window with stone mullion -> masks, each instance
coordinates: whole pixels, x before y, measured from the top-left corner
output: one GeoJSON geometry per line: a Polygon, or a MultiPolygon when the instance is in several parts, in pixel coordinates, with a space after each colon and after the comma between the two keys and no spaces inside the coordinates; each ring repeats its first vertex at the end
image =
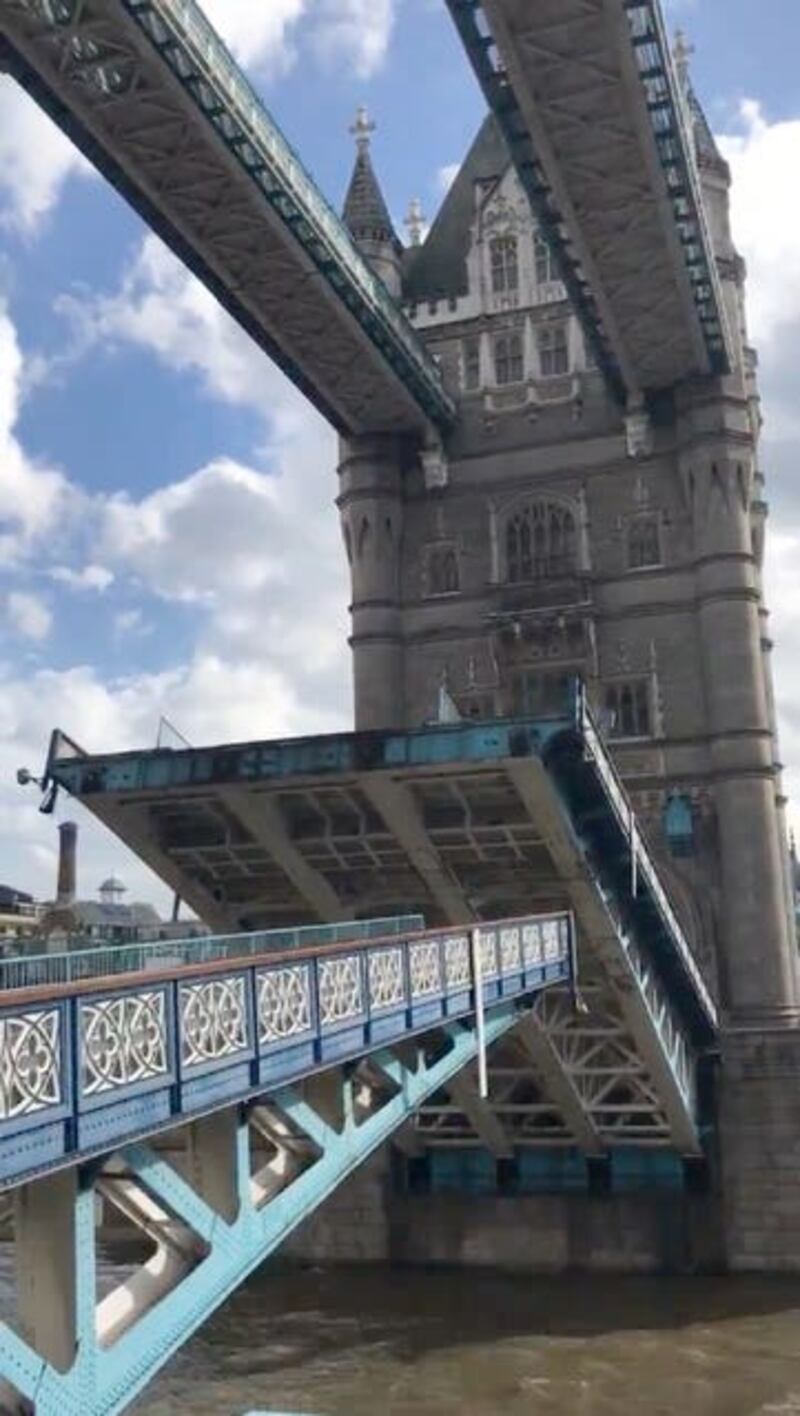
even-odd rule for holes
{"type": "Polygon", "coordinates": [[[535,276],[537,285],[549,284],[558,278],[551,251],[547,243],[540,234],[536,232],[534,239],[535,276]]]}
{"type": "Polygon", "coordinates": [[[498,385],[508,384],[522,381],[524,377],[524,360],[522,336],[517,331],[504,335],[496,336],[494,347],[495,369],[495,378],[498,385]]]}
{"type": "Polygon", "coordinates": [[[650,684],[646,677],[622,680],[606,685],[605,704],[609,736],[616,739],[652,737],[652,718],[650,684]]]}
{"type": "Polygon", "coordinates": [[[569,372],[569,353],[566,327],[562,325],[545,324],[540,328],[538,338],[540,373],[543,378],[562,375],[569,372]]]}
{"type": "Polygon", "coordinates": [[[510,517],[506,525],[506,570],[508,582],[515,583],[564,578],[575,574],[577,569],[577,528],[573,512],[561,503],[536,502],[519,510],[510,517]]]}
{"type": "Polygon", "coordinates": [[[628,565],[630,569],[641,569],[659,566],[662,562],[659,518],[655,515],[635,517],[630,526],[628,538],[628,565]]]}
{"type": "Polygon", "coordinates": [[[490,258],[492,291],[496,294],[512,293],[518,291],[519,281],[517,239],[513,236],[499,236],[490,241],[490,258]]]}

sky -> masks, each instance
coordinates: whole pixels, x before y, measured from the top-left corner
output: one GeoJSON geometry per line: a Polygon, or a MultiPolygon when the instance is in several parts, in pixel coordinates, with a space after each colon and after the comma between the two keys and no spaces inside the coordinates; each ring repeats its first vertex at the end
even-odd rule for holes
{"type": "MultiPolygon", "coordinates": [[[[36,791],[15,785],[18,767],[41,770],[51,729],[59,725],[90,752],[154,746],[162,716],[191,744],[344,729],[351,721],[344,557],[334,505],[336,441],[319,417],[7,77],[0,78],[0,880],[46,899],[54,890],[57,822],[70,816],[81,823],[79,889],[86,898],[113,869],[136,897],[167,905],[166,889],[80,808],[62,797],[55,817],[40,816],[36,791]]],[[[674,0],[666,7],[670,26],[682,24],[695,48],[693,79],[734,173],[734,231],[750,272],[750,339],[759,346],[766,421],[762,460],[771,508],[769,585],[783,753],[794,818],[800,820],[800,439],[800,102],[795,59],[800,43],[798,0],[674,0]]],[[[378,123],[372,155],[399,230],[413,196],[431,219],[483,115],[483,102],[441,0],[206,0],[205,7],[327,196],[340,207],[354,157],[348,127],[362,102],[378,123]]]]}

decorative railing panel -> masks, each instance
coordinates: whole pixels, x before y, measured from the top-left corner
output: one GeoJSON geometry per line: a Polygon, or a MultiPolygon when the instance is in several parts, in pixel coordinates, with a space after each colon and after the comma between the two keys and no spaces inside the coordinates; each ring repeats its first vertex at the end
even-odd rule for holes
{"type": "Polygon", "coordinates": [[[41,1010],[33,1010],[0,1019],[0,1122],[5,1122],[59,1106],[63,1099],[63,1083],[61,1063],[62,1036],[61,1013],[57,1007],[41,1010]]]}
{"type": "MultiPolygon", "coordinates": [[[[152,978],[125,976],[116,988],[81,992],[79,984],[63,987],[37,1003],[28,993],[15,1004],[13,991],[0,996],[0,1185],[58,1164],[112,1148],[214,1106],[259,1095],[320,1068],[472,1013],[476,1004],[471,930],[460,928],[261,956],[229,973],[218,962],[201,969],[173,969],[152,978]]],[[[563,984],[572,978],[572,917],[560,914],[476,927],[485,1007],[533,996],[549,984],[563,984]]]]}
{"type": "Polygon", "coordinates": [[[181,1052],[181,1065],[183,1069],[199,1068],[218,1063],[244,1052],[250,1047],[250,1028],[246,992],[246,980],[244,974],[180,986],[179,992],[181,1052]]]}
{"type": "Polygon", "coordinates": [[[165,989],[159,989],[81,1002],[79,1013],[80,1064],[80,1086],[82,1098],[91,1098],[166,1076],[169,1071],[169,1047],[165,989]]]}
{"type": "Polygon", "coordinates": [[[356,953],[321,960],[317,967],[320,1024],[322,1028],[329,1027],[360,1017],[364,1010],[363,987],[361,956],[356,953]]]}
{"type": "Polygon", "coordinates": [[[302,964],[265,970],[258,975],[258,988],[257,1013],[259,1024],[259,1044],[264,1045],[274,1044],[310,1032],[312,1026],[311,965],[302,964]]]}

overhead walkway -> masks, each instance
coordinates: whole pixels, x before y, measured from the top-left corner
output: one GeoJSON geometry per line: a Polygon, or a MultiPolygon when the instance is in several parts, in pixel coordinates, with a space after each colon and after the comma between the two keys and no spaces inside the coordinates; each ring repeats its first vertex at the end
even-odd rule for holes
{"type": "Polygon", "coordinates": [[[700,187],[688,95],[680,89],[658,0],[446,0],[486,97],[504,132],[513,159],[599,365],[620,398],[635,409],[647,392],[671,387],[692,375],[728,372],[732,353],[720,283],[700,187]]]}
{"type": "Polygon", "coordinates": [[[424,436],[450,426],[454,411],[436,367],[387,290],[362,259],[340,219],[330,207],[194,0],[0,0],[0,71],[7,68],[87,156],[339,431],[347,434],[407,432],[424,436]]]}

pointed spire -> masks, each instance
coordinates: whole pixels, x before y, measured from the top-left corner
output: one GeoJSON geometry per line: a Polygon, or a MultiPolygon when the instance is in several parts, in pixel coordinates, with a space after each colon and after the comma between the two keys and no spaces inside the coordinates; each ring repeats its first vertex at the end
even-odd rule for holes
{"type": "Polygon", "coordinates": [[[345,200],[343,212],[344,221],[355,241],[386,242],[400,246],[382,193],[373,169],[370,154],[370,138],[376,124],[369,119],[366,108],[362,106],[357,111],[355,122],[349,128],[356,141],[356,158],[353,172],[345,200]]]}
{"type": "Polygon", "coordinates": [[[420,198],[413,198],[410,202],[408,212],[404,224],[408,232],[409,242],[413,248],[421,245],[426,219],[423,213],[420,198]]]}
{"type": "Polygon", "coordinates": [[[689,87],[690,61],[695,52],[695,48],[689,43],[683,29],[676,30],[673,48],[673,58],[682,93],[686,94],[689,87]]]}
{"type": "Polygon", "coordinates": [[[681,28],[675,34],[672,55],[681,95],[690,129],[694,134],[696,155],[699,163],[716,167],[726,173],[727,167],[718,147],[705,113],[693,87],[690,71],[690,61],[696,51],[681,28]]]}

